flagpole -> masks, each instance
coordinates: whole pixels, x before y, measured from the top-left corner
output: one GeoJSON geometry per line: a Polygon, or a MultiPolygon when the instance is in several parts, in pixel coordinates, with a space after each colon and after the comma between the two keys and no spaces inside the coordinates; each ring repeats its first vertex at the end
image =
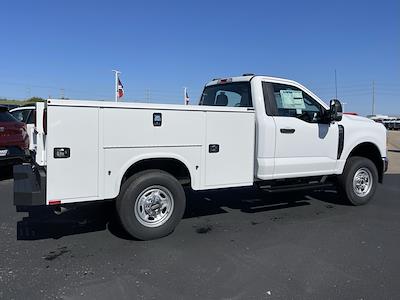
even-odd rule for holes
{"type": "Polygon", "coordinates": [[[112,70],[115,74],[115,102],[118,102],[118,74],[122,73],[121,72],[117,70],[112,70]]]}

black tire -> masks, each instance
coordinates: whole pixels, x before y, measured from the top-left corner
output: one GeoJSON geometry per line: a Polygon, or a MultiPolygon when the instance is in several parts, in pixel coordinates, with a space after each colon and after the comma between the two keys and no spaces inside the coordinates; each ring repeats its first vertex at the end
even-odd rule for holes
{"type": "Polygon", "coordinates": [[[377,187],[378,181],[378,172],[376,167],[374,163],[370,160],[364,157],[359,157],[356,156],[348,158],[343,172],[338,178],[338,185],[339,191],[344,198],[351,204],[356,206],[363,205],[367,204],[373,197],[375,193],[377,187]],[[370,184],[370,188],[365,188],[365,192],[361,187],[361,190],[358,190],[359,194],[356,192],[357,188],[353,186],[353,180],[355,180],[355,175],[360,173],[366,175],[371,178],[370,184]],[[365,195],[361,196],[362,194],[365,193],[365,195]]]}
{"type": "MultiPolygon", "coordinates": [[[[182,186],[175,177],[168,173],[161,170],[147,170],[138,173],[129,178],[122,186],[120,193],[116,201],[116,208],[119,219],[125,230],[133,237],[140,240],[149,240],[163,237],[172,233],[182,218],[185,210],[186,200],[185,194],[182,186]],[[165,193],[167,197],[172,199],[172,203],[170,210],[166,210],[168,217],[159,225],[151,225],[151,216],[149,220],[141,219],[141,213],[145,212],[143,203],[140,199],[146,198],[145,194],[148,188],[150,193],[153,189],[159,189],[161,193],[165,193]],[[149,227],[150,225],[155,227],[149,227]]],[[[158,205],[154,203],[150,205],[152,207],[158,205]]],[[[154,212],[153,207],[150,211],[154,212]]]]}

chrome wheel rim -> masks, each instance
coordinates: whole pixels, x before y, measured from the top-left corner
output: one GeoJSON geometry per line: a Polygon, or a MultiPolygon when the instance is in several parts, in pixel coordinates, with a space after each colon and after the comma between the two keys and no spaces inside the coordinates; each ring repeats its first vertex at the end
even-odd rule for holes
{"type": "Polygon", "coordinates": [[[356,171],[356,172],[353,178],[353,189],[356,195],[360,197],[364,197],[369,194],[371,190],[373,182],[373,179],[372,174],[370,170],[366,168],[361,168],[356,171]]]}
{"type": "Polygon", "coordinates": [[[174,200],[172,195],[170,191],[166,188],[162,186],[150,186],[140,193],[136,200],[135,205],[135,216],[138,221],[143,225],[147,227],[157,227],[163,225],[170,217],[173,211],[174,207],[174,200]]]}

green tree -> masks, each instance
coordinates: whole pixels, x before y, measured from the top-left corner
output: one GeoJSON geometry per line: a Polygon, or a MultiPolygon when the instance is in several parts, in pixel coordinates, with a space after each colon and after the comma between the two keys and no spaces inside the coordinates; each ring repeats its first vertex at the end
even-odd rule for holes
{"type": "Polygon", "coordinates": [[[25,101],[26,102],[43,102],[46,100],[40,97],[32,97],[25,101]]]}

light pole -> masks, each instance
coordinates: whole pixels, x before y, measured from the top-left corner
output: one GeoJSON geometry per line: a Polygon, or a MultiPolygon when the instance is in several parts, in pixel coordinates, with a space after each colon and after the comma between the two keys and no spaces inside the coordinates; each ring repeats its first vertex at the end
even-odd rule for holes
{"type": "Polygon", "coordinates": [[[375,113],[375,84],[373,79],[372,84],[372,115],[376,114],[375,113]]]}
{"type": "Polygon", "coordinates": [[[336,99],[338,99],[337,88],[337,77],[336,68],[335,71],[335,95],[336,99]]]}
{"type": "Polygon", "coordinates": [[[115,74],[115,102],[118,102],[118,77],[120,73],[121,75],[121,72],[117,70],[112,70],[115,74]]]}

